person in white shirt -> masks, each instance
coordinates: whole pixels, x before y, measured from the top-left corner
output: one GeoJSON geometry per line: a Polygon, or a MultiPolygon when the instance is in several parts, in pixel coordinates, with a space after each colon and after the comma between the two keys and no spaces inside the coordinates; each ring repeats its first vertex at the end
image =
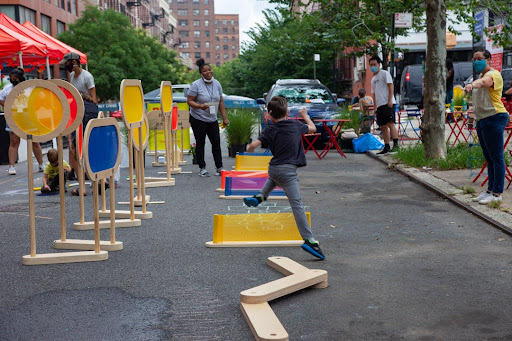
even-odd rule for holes
{"type": "MultiPolygon", "coordinates": [[[[10,142],[8,153],[9,161],[9,166],[8,173],[11,175],[16,175],[15,163],[16,163],[18,156],[18,151],[20,143],[20,137],[13,133],[6,122],[6,128],[5,130],[9,132],[10,142]]],[[[19,83],[25,80],[24,73],[23,69],[15,68],[9,74],[10,84],[6,85],[0,93],[0,105],[3,106],[8,95],[14,87],[19,83]]],[[[43,156],[41,146],[37,141],[32,143],[33,148],[33,152],[39,164],[39,172],[44,172],[43,161],[43,156]]]]}
{"type": "Polygon", "coordinates": [[[393,85],[393,81],[389,72],[380,68],[382,60],[377,56],[372,56],[369,61],[370,69],[374,74],[374,75],[371,81],[371,92],[374,99],[376,110],[376,120],[381,129],[383,138],[385,145],[384,149],[377,154],[385,154],[391,151],[396,151],[398,148],[398,131],[395,126],[395,107],[396,103],[393,94],[394,89],[393,85]],[[390,138],[393,138],[393,149],[390,148],[390,138]]]}

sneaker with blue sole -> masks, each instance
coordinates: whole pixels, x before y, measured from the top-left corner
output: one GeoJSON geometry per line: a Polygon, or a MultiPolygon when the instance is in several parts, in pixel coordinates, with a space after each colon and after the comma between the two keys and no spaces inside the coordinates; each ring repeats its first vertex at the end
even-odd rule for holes
{"type": "Polygon", "coordinates": [[[322,260],[325,260],[325,257],[319,246],[320,245],[316,242],[311,242],[307,239],[305,239],[303,244],[301,246],[302,249],[316,257],[322,260]]]}
{"type": "Polygon", "coordinates": [[[259,205],[260,201],[257,197],[253,196],[254,197],[244,198],[243,200],[246,206],[251,207],[257,207],[259,205]]]}

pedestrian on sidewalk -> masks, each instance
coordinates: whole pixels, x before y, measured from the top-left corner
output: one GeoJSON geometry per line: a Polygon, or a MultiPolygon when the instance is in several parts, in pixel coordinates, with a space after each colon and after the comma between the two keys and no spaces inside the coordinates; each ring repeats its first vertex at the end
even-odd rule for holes
{"type": "Polygon", "coordinates": [[[308,115],[305,109],[300,109],[299,114],[306,124],[295,120],[287,120],[289,113],[286,99],[282,97],[273,97],[268,104],[268,111],[270,118],[274,124],[268,126],[255,141],[247,145],[247,151],[252,152],[263,143],[270,147],[273,157],[269,163],[267,181],[259,194],[249,198],[244,198],[244,203],[248,206],[256,207],[265,200],[276,186],[282,187],[287,196],[294,215],[295,221],[304,242],[301,248],[324,261],[325,257],[311,231],[307,217],[301,199],[297,169],[306,165],[306,158],[301,141],[302,135],[316,132],[316,127],[308,115]]]}
{"type": "Polygon", "coordinates": [[[505,172],[504,149],[504,131],[509,121],[509,115],[501,100],[503,85],[503,80],[500,72],[491,67],[491,54],[488,50],[480,49],[473,54],[473,67],[479,75],[478,79],[466,85],[464,89],[466,93],[472,92],[473,104],[473,109],[475,116],[478,139],[487,163],[488,177],[488,189],[473,199],[481,204],[485,204],[495,201],[502,201],[502,195],[504,188],[505,172]]]}
{"type": "Polygon", "coordinates": [[[377,154],[381,155],[398,149],[398,131],[395,126],[395,106],[394,89],[392,77],[388,71],[381,69],[381,59],[377,56],[372,56],[369,61],[370,69],[374,74],[374,75],[371,81],[371,91],[376,108],[376,118],[378,126],[381,128],[383,138],[385,145],[384,149],[377,154]],[[393,138],[393,149],[390,148],[390,139],[393,138]]]}
{"type": "MultiPolygon", "coordinates": [[[[9,127],[6,121],[6,126],[5,130],[9,132],[9,136],[10,142],[8,153],[9,162],[9,166],[8,173],[11,175],[16,175],[15,163],[16,163],[18,156],[18,151],[20,143],[20,139],[9,127]]],[[[0,104],[3,108],[7,97],[14,87],[21,82],[25,81],[24,72],[21,68],[14,68],[9,74],[10,84],[5,87],[0,93],[0,104]]],[[[38,171],[43,173],[43,156],[41,147],[39,142],[32,142],[33,153],[37,160],[39,165],[38,171]]]]}

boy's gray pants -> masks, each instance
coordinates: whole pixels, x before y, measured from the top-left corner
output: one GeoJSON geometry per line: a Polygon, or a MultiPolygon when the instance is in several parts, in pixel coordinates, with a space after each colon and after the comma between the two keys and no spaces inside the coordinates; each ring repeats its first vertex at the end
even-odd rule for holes
{"type": "Polygon", "coordinates": [[[289,164],[282,165],[269,165],[268,172],[268,178],[260,193],[263,195],[265,200],[276,186],[282,187],[287,196],[292,209],[296,224],[303,239],[313,238],[313,235],[309,226],[308,220],[301,199],[298,176],[297,175],[297,166],[289,164]]]}

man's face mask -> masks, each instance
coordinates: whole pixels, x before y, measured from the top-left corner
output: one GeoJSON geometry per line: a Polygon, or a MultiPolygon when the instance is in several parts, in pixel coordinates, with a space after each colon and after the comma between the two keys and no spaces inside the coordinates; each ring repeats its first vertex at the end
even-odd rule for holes
{"type": "Polygon", "coordinates": [[[74,65],[72,62],[67,64],[66,65],[65,67],[68,72],[72,72],[73,70],[74,65]]]}

